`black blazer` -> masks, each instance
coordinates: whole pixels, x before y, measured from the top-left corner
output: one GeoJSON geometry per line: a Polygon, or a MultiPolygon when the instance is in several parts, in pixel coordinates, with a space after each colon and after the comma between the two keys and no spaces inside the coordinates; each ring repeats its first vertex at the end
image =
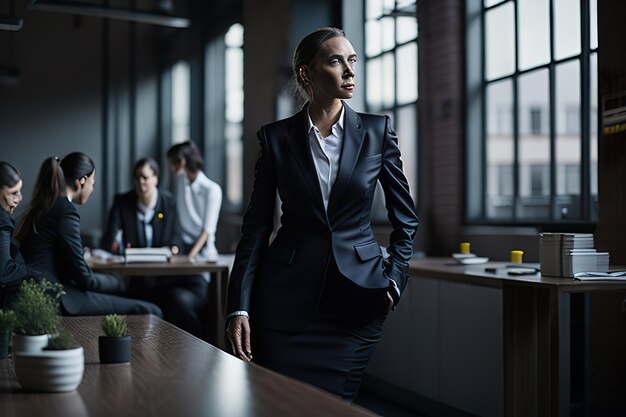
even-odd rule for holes
{"type": "Polygon", "coordinates": [[[51,282],[63,284],[65,293],[61,298],[61,303],[68,313],[76,314],[87,301],[86,290],[99,291],[99,282],[84,260],[84,254],[80,231],[80,216],[76,207],[65,196],[59,196],[50,210],[36,223],[36,229],[28,231],[26,238],[21,243],[21,251],[28,267],[39,272],[51,282]]]}
{"type": "Polygon", "coordinates": [[[332,255],[340,272],[355,283],[365,288],[387,288],[392,279],[401,292],[406,284],[408,262],[411,256],[418,223],[407,181],[403,173],[397,139],[388,117],[354,112],[345,102],[344,136],[337,176],[329,197],[328,210],[324,208],[320,187],[310,148],[308,132],[307,107],[290,118],[263,126],[258,133],[260,152],[256,165],[254,185],[249,205],[243,220],[242,237],[238,245],[229,287],[227,312],[249,311],[253,321],[266,327],[292,331],[304,328],[314,315],[322,293],[327,267],[332,255]],[[377,181],[382,185],[389,219],[393,228],[388,249],[390,257],[385,260],[371,228],[371,210],[377,181]],[[276,189],[282,202],[281,226],[272,245],[267,245],[272,232],[276,189]]]}
{"type": "MultiPolygon", "coordinates": [[[[110,211],[106,228],[100,245],[104,250],[112,251],[112,245],[118,231],[122,229],[122,238],[124,247],[142,247],[146,245],[140,237],[137,216],[137,195],[134,189],[125,193],[116,195],[110,211]]],[[[175,200],[169,192],[159,190],[157,202],[155,208],[155,214],[150,223],[153,229],[152,247],[157,247],[177,245],[181,248],[182,242],[177,224],[177,216],[175,200]]]]}
{"type": "Polygon", "coordinates": [[[6,211],[0,209],[0,309],[4,307],[9,295],[15,293],[23,279],[27,278],[28,275],[24,261],[19,250],[12,242],[13,233],[15,228],[15,222],[6,211]]]}

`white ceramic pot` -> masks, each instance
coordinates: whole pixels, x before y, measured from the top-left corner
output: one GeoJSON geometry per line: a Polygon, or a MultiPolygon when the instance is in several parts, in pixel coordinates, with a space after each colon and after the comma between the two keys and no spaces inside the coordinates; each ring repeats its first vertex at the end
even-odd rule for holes
{"type": "Polygon", "coordinates": [[[20,335],[16,334],[12,336],[11,349],[12,353],[21,352],[39,352],[48,345],[49,335],[20,335]]]}
{"type": "Polygon", "coordinates": [[[16,352],[13,354],[15,371],[18,381],[23,388],[27,390],[49,392],[66,392],[76,390],[82,379],[84,371],[84,352],[82,347],[66,350],[42,350],[38,352],[16,352]]]}

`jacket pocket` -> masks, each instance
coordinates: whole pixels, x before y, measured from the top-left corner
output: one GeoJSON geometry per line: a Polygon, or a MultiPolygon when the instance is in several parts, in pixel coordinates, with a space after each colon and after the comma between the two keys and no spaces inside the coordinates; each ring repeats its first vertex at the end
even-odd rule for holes
{"type": "Polygon", "coordinates": [[[377,241],[371,241],[369,242],[353,245],[359,259],[364,262],[371,259],[378,257],[382,257],[382,252],[380,247],[377,241]]]}
{"type": "Polygon", "coordinates": [[[267,251],[265,257],[266,260],[287,264],[291,264],[295,255],[296,249],[288,247],[278,246],[271,246],[267,251]]]}

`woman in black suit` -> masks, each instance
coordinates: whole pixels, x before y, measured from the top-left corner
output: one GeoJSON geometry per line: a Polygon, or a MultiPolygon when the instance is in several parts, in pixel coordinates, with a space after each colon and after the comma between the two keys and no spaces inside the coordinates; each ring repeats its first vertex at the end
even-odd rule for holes
{"type": "Polygon", "coordinates": [[[253,190],[242,228],[243,236],[238,246],[229,285],[227,334],[234,354],[245,361],[253,358],[256,363],[311,383],[347,399],[354,399],[367,364],[382,333],[382,326],[388,312],[397,303],[406,283],[408,262],[411,256],[418,223],[407,181],[403,173],[397,138],[388,117],[355,112],[343,100],[351,98],[354,92],[356,53],[342,30],[331,28],[322,28],[306,36],[297,47],[293,59],[293,71],[300,90],[308,101],[295,116],[261,127],[259,132],[260,152],[256,166],[253,190]],[[371,228],[371,213],[376,183],[381,183],[392,231],[385,259],[371,228]],[[272,244],[268,246],[273,227],[276,190],[282,203],[281,225],[272,244]]]}
{"type": "Polygon", "coordinates": [[[22,196],[21,192],[23,183],[19,173],[15,167],[9,163],[4,161],[0,161],[0,309],[4,308],[9,305],[10,300],[15,293],[22,280],[28,276],[24,261],[18,248],[14,245],[12,241],[15,224],[11,215],[22,200],[22,196]]]}
{"type": "MultiPolygon", "coordinates": [[[[115,196],[101,244],[102,249],[113,252],[123,252],[119,247],[172,247],[175,254],[182,243],[178,224],[176,204],[172,194],[157,188],[160,169],[158,164],[153,158],[141,158],[135,165],[133,171],[135,186],[133,190],[115,196]]],[[[162,308],[166,320],[200,338],[203,336],[202,316],[206,314],[203,310],[207,299],[208,283],[201,275],[188,275],[176,277],[160,277],[156,279],[147,278],[131,288],[131,294],[139,298],[150,300],[162,308]]],[[[134,280],[130,284],[138,281],[134,280]]]]}
{"type": "Polygon", "coordinates": [[[151,303],[119,296],[124,290],[123,281],[115,275],[93,273],[84,260],[84,254],[80,232],[80,215],[74,204],[84,204],[89,198],[95,185],[95,165],[89,156],[79,152],[69,153],[62,161],[55,157],[49,158],[44,161],[39,172],[32,199],[18,231],[17,238],[21,245],[21,251],[27,265],[33,269],[41,272],[50,282],[58,282],[63,285],[65,293],[61,298],[61,303],[64,313],[71,315],[139,314],[152,314],[162,317],[161,309],[151,303]]]}

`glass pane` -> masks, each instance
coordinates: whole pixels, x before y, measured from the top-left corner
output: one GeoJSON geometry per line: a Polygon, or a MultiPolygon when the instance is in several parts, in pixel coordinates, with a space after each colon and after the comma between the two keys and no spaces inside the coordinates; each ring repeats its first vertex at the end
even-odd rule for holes
{"type": "Polygon", "coordinates": [[[225,115],[227,121],[235,123],[243,121],[243,101],[244,97],[243,92],[243,59],[244,57],[242,48],[227,48],[225,55],[226,60],[225,81],[225,85],[226,89],[225,93],[226,107],[225,115]]]}
{"type": "Polygon", "coordinates": [[[518,5],[519,49],[519,68],[523,70],[547,63],[550,59],[549,9],[549,0],[519,0],[518,5]]]}
{"type": "Polygon", "coordinates": [[[411,193],[414,201],[417,202],[417,185],[418,181],[417,162],[418,158],[417,151],[417,112],[416,105],[411,105],[400,108],[397,112],[397,122],[395,126],[398,137],[398,142],[402,157],[404,173],[408,180],[411,193]]]}
{"type": "Polygon", "coordinates": [[[172,86],[172,142],[177,143],[185,141],[190,139],[190,73],[189,64],[184,61],[178,61],[172,68],[171,80],[172,86]]]}
{"type": "Polygon", "coordinates": [[[366,55],[369,56],[374,56],[379,55],[382,49],[381,44],[381,23],[377,20],[371,20],[366,22],[365,27],[365,32],[366,43],[365,41],[366,55]]]}
{"type": "Polygon", "coordinates": [[[418,59],[416,42],[412,42],[397,49],[397,54],[396,59],[398,71],[398,78],[396,86],[397,90],[397,104],[400,105],[416,101],[418,96],[418,76],[417,63],[418,59]]]}
{"type": "Polygon", "coordinates": [[[598,81],[597,58],[597,54],[595,53],[590,55],[590,128],[591,132],[590,139],[590,158],[591,162],[590,173],[591,177],[590,180],[591,196],[594,203],[592,207],[592,219],[596,219],[597,211],[597,204],[598,186],[597,181],[598,177],[597,173],[598,163],[598,81]]]}
{"type": "Polygon", "coordinates": [[[507,3],[497,8],[490,10],[486,14],[486,28],[485,32],[486,52],[486,77],[488,80],[513,73],[515,68],[514,20],[514,13],[513,3],[507,3]]]}
{"type": "Polygon", "coordinates": [[[539,70],[520,77],[518,87],[518,124],[519,128],[518,155],[518,181],[519,197],[517,209],[517,216],[521,218],[550,218],[550,152],[549,99],[549,70],[539,70]]]}
{"type": "Polygon", "coordinates": [[[394,23],[394,18],[390,17],[386,17],[380,20],[381,24],[381,35],[382,37],[381,42],[383,51],[387,51],[391,49],[395,46],[394,23]]]}
{"type": "Polygon", "coordinates": [[[388,108],[394,106],[395,96],[395,92],[394,88],[395,84],[395,72],[394,53],[387,53],[382,56],[382,74],[381,72],[382,80],[382,102],[383,106],[388,108]]]}
{"type": "Polygon", "coordinates": [[[580,0],[554,0],[555,20],[554,18],[555,32],[555,58],[558,60],[570,56],[579,54],[581,50],[580,43],[581,32],[580,5],[580,0]]]}
{"type": "Polygon", "coordinates": [[[598,47],[597,20],[597,0],[590,0],[590,46],[593,50],[598,47]]]}
{"type": "Polygon", "coordinates": [[[382,58],[378,58],[368,60],[366,66],[367,75],[366,90],[366,98],[368,109],[371,111],[379,111],[382,107],[382,58]]]}
{"type": "Polygon", "coordinates": [[[366,0],[366,19],[375,19],[379,17],[383,14],[383,0],[366,0]]]}
{"type": "Polygon", "coordinates": [[[486,211],[487,217],[492,219],[503,218],[511,218],[513,213],[512,207],[513,191],[513,169],[514,155],[512,127],[513,120],[512,89],[512,84],[510,80],[506,80],[488,85],[486,96],[486,106],[487,110],[486,121],[487,125],[486,146],[487,181],[486,188],[486,211]]]}
{"type": "Polygon", "coordinates": [[[242,24],[236,23],[231,26],[225,36],[225,43],[227,47],[239,47],[243,46],[243,36],[244,32],[242,24]]]}
{"type": "Polygon", "coordinates": [[[226,171],[227,184],[226,191],[226,196],[229,202],[234,205],[240,205],[243,200],[243,145],[242,141],[243,127],[241,123],[227,123],[225,127],[225,135],[226,171]]]}
{"type": "Polygon", "coordinates": [[[580,165],[581,157],[580,122],[581,114],[580,91],[580,68],[579,61],[575,60],[556,66],[556,88],[555,95],[556,107],[555,111],[556,121],[556,166],[557,170],[556,209],[555,215],[557,219],[580,218],[580,165]]]}
{"type": "Polygon", "coordinates": [[[399,17],[396,19],[397,29],[397,43],[404,43],[412,40],[417,38],[418,32],[417,17],[399,17]]]}

